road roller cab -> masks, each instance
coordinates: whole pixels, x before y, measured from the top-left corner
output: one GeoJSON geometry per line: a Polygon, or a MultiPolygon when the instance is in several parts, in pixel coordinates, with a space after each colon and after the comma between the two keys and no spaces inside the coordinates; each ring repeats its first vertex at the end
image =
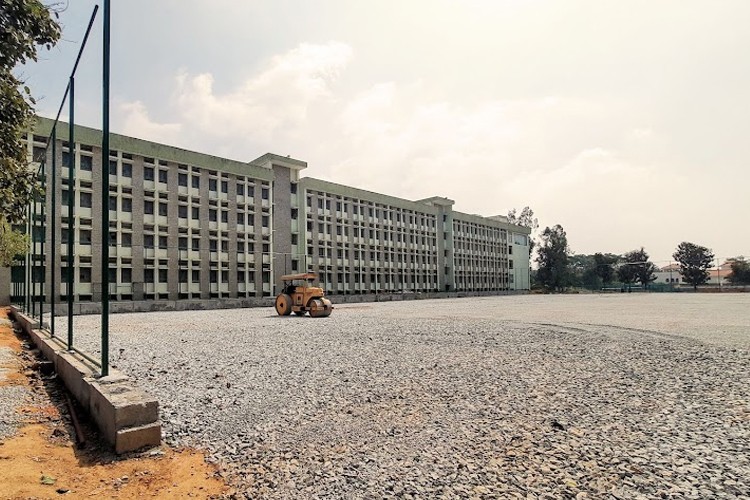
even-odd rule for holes
{"type": "Polygon", "coordinates": [[[275,308],[278,314],[282,316],[287,316],[293,313],[297,315],[302,316],[309,312],[311,317],[326,317],[330,315],[333,308],[331,301],[324,297],[324,292],[322,288],[312,285],[317,279],[316,273],[303,273],[301,274],[285,275],[280,278],[283,283],[282,292],[276,297],[275,304],[275,308]]]}

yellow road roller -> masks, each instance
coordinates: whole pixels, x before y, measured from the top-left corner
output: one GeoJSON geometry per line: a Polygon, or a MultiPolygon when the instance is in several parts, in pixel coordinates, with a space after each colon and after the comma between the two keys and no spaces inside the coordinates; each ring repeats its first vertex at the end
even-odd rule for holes
{"type": "Polygon", "coordinates": [[[302,316],[309,312],[311,317],[328,317],[333,310],[333,306],[330,300],[324,297],[324,293],[323,288],[312,286],[313,282],[317,281],[317,273],[302,273],[298,274],[285,275],[280,278],[283,283],[282,292],[276,297],[275,304],[275,309],[280,316],[288,316],[293,312],[295,315],[302,316]]]}

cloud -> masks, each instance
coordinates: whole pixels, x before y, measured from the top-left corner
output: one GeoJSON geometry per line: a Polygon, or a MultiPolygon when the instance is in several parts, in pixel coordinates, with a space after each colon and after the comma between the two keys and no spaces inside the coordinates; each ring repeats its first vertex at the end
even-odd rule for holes
{"type": "Polygon", "coordinates": [[[173,123],[156,123],[140,101],[122,104],[124,133],[204,152],[248,161],[268,151],[308,161],[307,175],[410,199],[439,195],[456,199],[456,210],[485,215],[504,214],[509,208],[533,207],[542,225],[562,224],[568,232],[572,248],[577,252],[624,251],[643,245],[655,255],[670,255],[672,243],[692,234],[703,243],[706,232],[697,233],[693,221],[701,215],[699,204],[683,204],[680,219],[666,217],[684,197],[698,198],[702,188],[691,181],[670,155],[661,154],[665,139],[644,124],[650,121],[633,113],[629,102],[600,96],[541,95],[536,97],[478,99],[447,93],[429,79],[385,80],[358,87],[340,84],[354,58],[351,46],[336,41],[323,44],[306,43],[267,60],[266,64],[235,87],[223,90],[211,73],[177,73],[167,109],[173,123]]]}
{"type": "Polygon", "coordinates": [[[283,55],[273,57],[265,69],[235,89],[223,94],[217,93],[214,88],[214,77],[207,73],[192,76],[183,70],[177,77],[177,86],[174,98],[175,104],[185,122],[190,121],[193,129],[217,138],[229,135],[252,137],[256,141],[270,141],[279,134],[284,135],[305,124],[311,106],[314,102],[331,97],[330,84],[334,82],[351,57],[352,51],[348,45],[338,42],[331,42],[321,45],[304,43],[283,55]]]}
{"type": "Polygon", "coordinates": [[[118,127],[123,134],[156,142],[162,142],[168,144],[177,144],[180,140],[181,135],[183,131],[183,126],[179,123],[159,123],[152,120],[145,105],[140,101],[121,103],[118,107],[120,112],[117,116],[124,116],[118,127]]]}

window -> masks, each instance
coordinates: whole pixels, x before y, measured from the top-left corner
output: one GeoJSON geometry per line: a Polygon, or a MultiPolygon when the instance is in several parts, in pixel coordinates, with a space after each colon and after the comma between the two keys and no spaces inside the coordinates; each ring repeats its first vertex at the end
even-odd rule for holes
{"type": "Polygon", "coordinates": [[[188,270],[186,269],[180,269],[178,275],[178,282],[184,284],[188,283],[188,270]]]}
{"type": "Polygon", "coordinates": [[[193,283],[197,283],[200,282],[200,271],[198,270],[192,270],[192,281],[193,283]]]}
{"type": "Polygon", "coordinates": [[[144,169],[144,180],[149,181],[153,181],[155,178],[154,168],[152,167],[145,166],[144,169]]]}
{"type": "Polygon", "coordinates": [[[297,183],[291,183],[290,190],[291,194],[297,194],[298,188],[298,187],[297,183]]]}
{"type": "Polygon", "coordinates": [[[244,254],[245,252],[245,242],[243,241],[238,241],[237,244],[237,253],[240,254],[244,254]]]}
{"type": "Polygon", "coordinates": [[[153,215],[154,213],[154,202],[149,200],[145,200],[144,203],[144,213],[149,215],[153,215]]]}
{"type": "Polygon", "coordinates": [[[188,238],[186,237],[180,237],[178,242],[178,246],[180,250],[187,250],[188,248],[188,238]]]}
{"type": "Polygon", "coordinates": [[[121,246],[126,247],[131,247],[132,245],[132,233],[128,233],[125,232],[121,233],[121,246]]]}
{"type": "Polygon", "coordinates": [[[116,211],[117,209],[117,198],[114,196],[110,196],[109,199],[109,210],[112,211],[116,211]]]}
{"type": "Polygon", "coordinates": [[[240,225],[244,225],[245,223],[245,213],[243,212],[238,212],[237,215],[237,224],[240,225]]]}
{"type": "Polygon", "coordinates": [[[245,191],[245,187],[244,184],[238,183],[236,187],[237,189],[237,195],[240,196],[244,196],[245,191]]]}
{"type": "Polygon", "coordinates": [[[82,192],[81,191],[79,200],[80,202],[80,207],[85,208],[91,208],[92,206],[92,193],[88,192],[82,192]]]}
{"type": "Polygon", "coordinates": [[[165,185],[168,181],[168,171],[163,169],[159,169],[159,182],[161,183],[165,183],[165,185]]]}
{"type": "Polygon", "coordinates": [[[144,271],[144,282],[149,283],[154,283],[155,279],[154,269],[152,268],[146,268],[144,271]]]}
{"type": "Polygon", "coordinates": [[[32,155],[33,161],[39,162],[43,162],[46,158],[46,151],[44,147],[40,147],[34,146],[33,149],[33,153],[32,155]]]}
{"type": "Polygon", "coordinates": [[[291,211],[291,219],[293,220],[297,220],[298,218],[298,209],[296,208],[292,208],[291,211]]]}
{"type": "Polygon", "coordinates": [[[249,197],[253,197],[254,195],[254,187],[252,186],[248,186],[247,192],[247,196],[249,197]]]}
{"type": "Polygon", "coordinates": [[[118,169],[118,165],[116,160],[110,160],[109,163],[109,175],[116,176],[117,176],[118,169]]]}
{"type": "Polygon", "coordinates": [[[167,216],[168,214],[168,205],[165,203],[159,203],[159,215],[162,216],[167,216]]]}
{"type": "Polygon", "coordinates": [[[80,158],[80,170],[85,171],[92,171],[92,167],[93,159],[91,156],[81,155],[80,158]]]}
{"type": "Polygon", "coordinates": [[[153,234],[145,234],[144,237],[144,247],[147,248],[154,248],[155,241],[154,236],[153,234]]]}
{"type": "Polygon", "coordinates": [[[92,278],[91,268],[86,267],[82,267],[80,268],[79,269],[79,282],[82,283],[91,283],[91,276],[92,278]]]}
{"type": "Polygon", "coordinates": [[[168,283],[168,269],[159,269],[158,272],[159,283],[168,283]]]}
{"type": "Polygon", "coordinates": [[[178,185],[180,186],[187,187],[188,185],[188,175],[185,173],[179,173],[178,176],[178,185]]]}
{"type": "Polygon", "coordinates": [[[199,207],[192,207],[192,213],[191,215],[193,220],[198,220],[200,217],[199,211],[199,207]]]}
{"type": "Polygon", "coordinates": [[[224,193],[228,193],[228,182],[226,181],[222,181],[221,184],[221,192],[224,193]]]}
{"type": "Polygon", "coordinates": [[[209,179],[209,191],[217,191],[217,180],[215,179],[209,179]]]}
{"type": "Polygon", "coordinates": [[[192,188],[199,189],[200,187],[200,177],[194,175],[194,176],[191,177],[192,188]]]}
{"type": "Polygon", "coordinates": [[[262,188],[262,199],[267,200],[269,199],[269,189],[267,188],[262,188]]]}
{"type": "Polygon", "coordinates": [[[83,245],[91,245],[92,238],[92,234],[90,230],[80,230],[79,236],[80,238],[80,244],[83,245]]]}
{"type": "Polygon", "coordinates": [[[212,222],[216,222],[217,220],[217,210],[213,209],[210,209],[209,212],[209,221],[212,222]]]}
{"type": "Polygon", "coordinates": [[[200,238],[195,237],[193,238],[192,239],[192,250],[195,251],[199,251],[200,249],[200,238]]]}
{"type": "Polygon", "coordinates": [[[213,240],[213,239],[209,241],[209,248],[211,252],[216,252],[218,248],[217,240],[213,240]]]}
{"type": "Polygon", "coordinates": [[[262,227],[269,227],[269,216],[267,215],[263,215],[262,218],[262,227]]]}
{"type": "Polygon", "coordinates": [[[187,218],[188,208],[186,205],[179,205],[178,210],[178,217],[186,219],[187,218]]]}
{"type": "Polygon", "coordinates": [[[162,249],[167,249],[168,247],[168,237],[163,235],[160,235],[158,239],[159,243],[159,248],[162,249]]]}
{"type": "Polygon", "coordinates": [[[120,270],[121,280],[119,280],[123,283],[131,283],[132,281],[132,269],[130,268],[123,268],[120,270]]]}
{"type": "Polygon", "coordinates": [[[132,164],[128,163],[122,163],[121,172],[122,172],[122,176],[126,178],[132,178],[132,164]]]}
{"type": "Polygon", "coordinates": [[[221,213],[221,222],[223,223],[227,223],[228,221],[228,211],[224,210],[222,210],[221,213]]]}
{"type": "Polygon", "coordinates": [[[130,198],[123,198],[121,201],[121,207],[123,212],[132,212],[132,199],[130,198]]]}

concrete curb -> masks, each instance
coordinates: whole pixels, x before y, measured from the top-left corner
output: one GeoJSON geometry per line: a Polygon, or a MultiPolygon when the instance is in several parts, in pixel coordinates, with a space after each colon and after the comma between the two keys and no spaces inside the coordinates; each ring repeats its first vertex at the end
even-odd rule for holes
{"type": "Polygon", "coordinates": [[[63,344],[38,328],[38,322],[24,315],[16,308],[12,306],[10,315],[30,337],[46,358],[54,364],[57,374],[82,407],[87,411],[96,424],[105,440],[120,454],[160,445],[161,441],[161,425],[158,415],[158,402],[136,387],[130,378],[117,370],[111,369],[109,376],[97,378],[98,368],[77,353],[67,350],[63,344]]]}

